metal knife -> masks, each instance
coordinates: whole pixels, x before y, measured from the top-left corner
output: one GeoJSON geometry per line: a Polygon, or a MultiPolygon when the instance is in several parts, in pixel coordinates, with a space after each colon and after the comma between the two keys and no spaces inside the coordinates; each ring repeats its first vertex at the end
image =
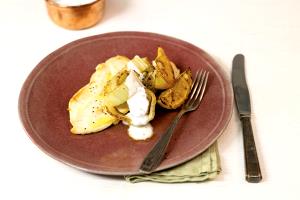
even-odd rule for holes
{"type": "Polygon", "coordinates": [[[244,154],[245,158],[245,163],[246,181],[253,183],[257,183],[261,181],[262,177],[258,158],[253,133],[251,122],[251,114],[250,97],[246,81],[245,74],[245,66],[244,57],[242,54],[238,54],[233,58],[232,69],[232,82],[235,99],[236,104],[237,108],[239,114],[243,129],[244,154]]]}

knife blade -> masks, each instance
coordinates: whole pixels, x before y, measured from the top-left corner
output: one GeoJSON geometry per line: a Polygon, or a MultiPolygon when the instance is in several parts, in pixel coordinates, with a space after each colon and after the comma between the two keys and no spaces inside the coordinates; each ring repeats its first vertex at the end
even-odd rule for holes
{"type": "Polygon", "coordinates": [[[251,111],[250,96],[246,80],[245,73],[245,57],[241,54],[237,54],[234,58],[232,64],[232,82],[235,100],[237,108],[238,113],[242,124],[243,130],[244,155],[245,159],[245,165],[246,181],[253,183],[257,183],[261,181],[262,177],[258,158],[256,148],[251,122],[251,111]]]}

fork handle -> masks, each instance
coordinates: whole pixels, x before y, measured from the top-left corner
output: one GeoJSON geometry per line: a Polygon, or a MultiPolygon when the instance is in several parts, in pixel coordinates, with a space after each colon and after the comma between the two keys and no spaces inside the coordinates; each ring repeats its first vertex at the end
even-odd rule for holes
{"type": "Polygon", "coordinates": [[[246,175],[246,180],[249,182],[253,183],[257,183],[261,181],[262,177],[258,158],[253,133],[251,122],[251,118],[249,117],[242,117],[241,120],[243,128],[243,132],[244,150],[245,159],[246,175]]]}
{"type": "Polygon", "coordinates": [[[140,168],[140,171],[145,173],[149,173],[153,171],[156,167],[157,168],[163,159],[167,148],[171,138],[174,132],[174,130],[179,120],[182,116],[184,113],[185,112],[181,110],[176,116],[173,120],[170,125],[166,131],[160,138],[149,153],[148,153],[143,162],[140,168]]]}

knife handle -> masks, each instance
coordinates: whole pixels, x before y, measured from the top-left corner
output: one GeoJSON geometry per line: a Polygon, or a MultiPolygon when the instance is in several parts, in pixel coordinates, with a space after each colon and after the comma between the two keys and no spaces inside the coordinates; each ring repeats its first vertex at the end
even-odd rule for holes
{"type": "Polygon", "coordinates": [[[246,173],[246,180],[249,182],[253,183],[257,183],[261,181],[262,177],[258,158],[254,139],[251,122],[251,118],[249,117],[241,117],[241,120],[243,128],[243,132],[244,150],[245,159],[246,173]]]}

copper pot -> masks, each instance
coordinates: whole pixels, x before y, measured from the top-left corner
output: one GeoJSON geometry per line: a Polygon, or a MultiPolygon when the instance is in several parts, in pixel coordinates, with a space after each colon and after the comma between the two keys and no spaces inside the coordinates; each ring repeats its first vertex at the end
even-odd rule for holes
{"type": "Polygon", "coordinates": [[[46,2],[48,13],[51,19],[58,25],[67,29],[78,30],[80,29],[84,29],[92,26],[98,23],[102,18],[103,17],[105,0],[95,0],[94,2],[87,4],[72,6],[61,5],[57,3],[53,0],[45,0],[46,2]]]}

